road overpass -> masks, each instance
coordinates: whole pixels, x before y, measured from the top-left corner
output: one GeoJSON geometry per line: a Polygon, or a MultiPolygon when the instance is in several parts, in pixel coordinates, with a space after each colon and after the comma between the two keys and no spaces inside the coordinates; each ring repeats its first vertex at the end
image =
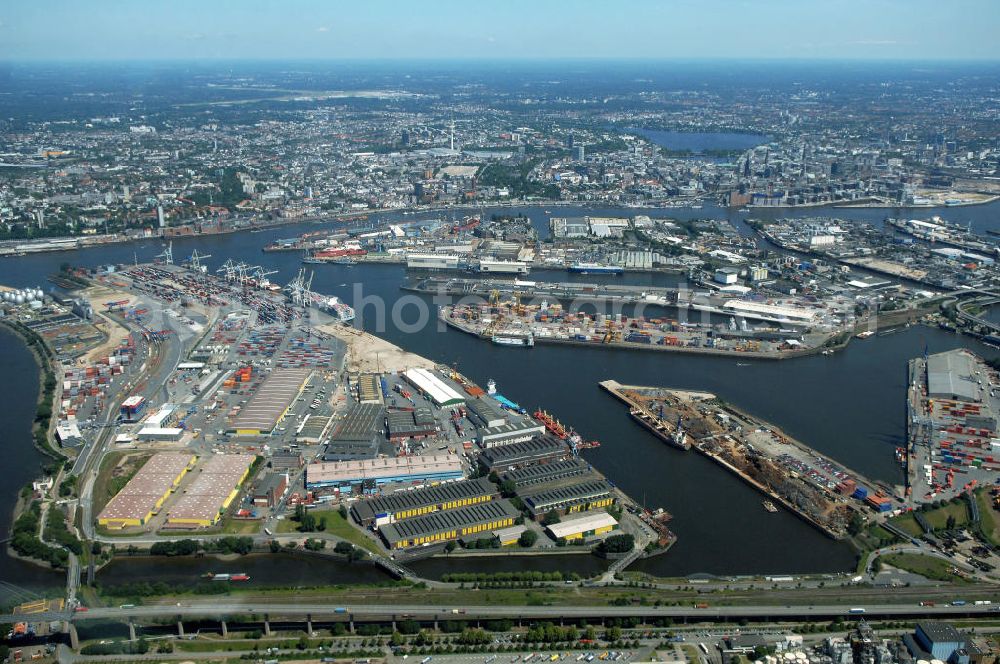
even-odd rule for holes
{"type": "Polygon", "coordinates": [[[400,604],[341,606],[308,601],[292,603],[263,603],[209,602],[196,604],[129,606],[93,608],[86,611],[1,615],[0,622],[66,620],[77,623],[92,620],[115,621],[132,624],[147,621],[176,621],[212,618],[221,620],[229,616],[256,617],[255,620],[310,620],[329,622],[387,622],[404,619],[429,622],[446,619],[471,621],[505,619],[530,621],[569,619],[585,619],[596,622],[611,618],[632,618],[647,619],[666,618],[709,622],[745,618],[749,620],[825,620],[852,615],[851,608],[863,608],[865,618],[892,619],[935,618],[954,619],[1000,614],[1000,604],[978,605],[971,602],[961,605],[921,606],[917,603],[908,604],[758,605],[695,607],[691,606],[546,606],[492,605],[459,607],[400,604]]]}

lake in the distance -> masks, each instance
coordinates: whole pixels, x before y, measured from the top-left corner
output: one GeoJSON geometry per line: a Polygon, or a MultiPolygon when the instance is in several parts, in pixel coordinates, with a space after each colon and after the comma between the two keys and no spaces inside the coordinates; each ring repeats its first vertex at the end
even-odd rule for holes
{"type": "Polygon", "coordinates": [[[747,150],[770,141],[772,137],[764,135],[723,132],[687,132],[633,128],[626,130],[635,133],[643,137],[661,147],[676,151],[689,151],[695,154],[699,154],[711,150],[747,150]]]}

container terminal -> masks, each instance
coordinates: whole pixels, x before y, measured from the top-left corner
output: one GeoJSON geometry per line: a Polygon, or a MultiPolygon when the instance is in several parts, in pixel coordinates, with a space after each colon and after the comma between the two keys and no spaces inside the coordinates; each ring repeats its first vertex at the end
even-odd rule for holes
{"type": "MultiPolygon", "coordinates": [[[[304,271],[285,288],[270,282],[261,270],[229,262],[213,274],[204,267],[166,263],[118,266],[95,277],[107,302],[98,316],[117,331],[118,347],[129,348],[127,370],[110,370],[102,399],[83,423],[68,411],[62,414],[66,430],[79,427],[78,463],[91,479],[81,492],[85,534],[108,542],[141,534],[150,539],[228,532],[251,534],[263,544],[276,533],[288,534],[294,510],[346,506],[358,531],[395,558],[434,555],[452,541],[469,547],[520,546],[528,553],[560,543],[593,543],[613,533],[633,534],[637,546],[622,567],[653,545],[661,553],[674,542],[667,511],[646,511],[582,458],[585,451],[601,443],[587,440],[542,407],[532,413],[498,391],[492,379],[485,390],[453,368],[439,366],[344,324],[344,316],[312,291],[304,271]]],[[[77,389],[75,368],[68,367],[68,391],[77,389]]]]}
{"type": "MultiPolygon", "coordinates": [[[[544,300],[537,304],[524,304],[517,294],[503,301],[499,291],[492,291],[488,303],[446,305],[439,308],[438,317],[449,326],[500,345],[530,348],[537,343],[561,343],[727,355],[732,354],[761,359],[778,359],[818,352],[833,352],[841,336],[840,327],[824,329],[812,322],[785,322],[781,328],[771,324],[751,325],[746,316],[735,314],[728,316],[728,322],[708,322],[690,323],[668,317],[666,308],[662,317],[651,317],[640,315],[593,313],[567,310],[560,302],[544,300]]],[[[716,315],[716,319],[725,320],[726,316],[716,315]]],[[[711,320],[706,314],[702,320],[711,320]]]]}
{"type": "Polygon", "coordinates": [[[831,537],[838,539],[848,536],[847,527],[855,513],[866,513],[875,507],[865,500],[870,496],[891,494],[890,488],[881,486],[786,435],[776,428],[722,402],[711,393],[655,387],[621,385],[612,379],[599,383],[603,389],[627,405],[639,425],[679,451],[693,450],[706,456],[744,480],[763,494],[762,509],[775,512],[775,504],[779,504],[831,537]]]}
{"type": "Polygon", "coordinates": [[[900,457],[907,467],[907,493],[915,504],[951,499],[969,492],[980,486],[990,486],[1000,475],[1000,439],[997,435],[997,417],[1000,412],[1000,375],[980,358],[965,348],[911,359],[909,363],[909,381],[907,398],[908,432],[907,448],[900,457]]]}

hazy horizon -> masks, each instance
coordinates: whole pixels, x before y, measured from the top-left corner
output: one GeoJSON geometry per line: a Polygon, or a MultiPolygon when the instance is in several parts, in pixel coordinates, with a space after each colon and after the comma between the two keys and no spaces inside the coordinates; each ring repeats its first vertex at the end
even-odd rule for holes
{"type": "Polygon", "coordinates": [[[12,0],[0,9],[0,61],[234,60],[239,61],[416,59],[437,61],[542,60],[621,60],[966,61],[1000,60],[1000,5],[993,0],[957,0],[946,5],[932,0],[831,0],[823,3],[788,0],[627,0],[612,7],[596,0],[534,2],[519,0],[489,6],[445,0],[419,5],[378,1],[351,6],[318,0],[292,0],[283,4],[258,0],[220,0],[210,3],[188,0],[137,2],[114,0],[98,3],[12,0]]]}

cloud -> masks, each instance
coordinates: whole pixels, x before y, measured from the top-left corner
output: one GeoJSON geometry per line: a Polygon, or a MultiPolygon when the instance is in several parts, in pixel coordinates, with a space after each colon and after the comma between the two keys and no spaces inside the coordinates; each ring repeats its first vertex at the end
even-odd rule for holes
{"type": "Polygon", "coordinates": [[[490,43],[494,43],[496,42],[496,38],[493,36],[489,36],[488,35],[487,40],[490,43]]]}
{"type": "Polygon", "coordinates": [[[323,33],[329,32],[329,27],[323,26],[316,28],[316,32],[323,33]]]}

